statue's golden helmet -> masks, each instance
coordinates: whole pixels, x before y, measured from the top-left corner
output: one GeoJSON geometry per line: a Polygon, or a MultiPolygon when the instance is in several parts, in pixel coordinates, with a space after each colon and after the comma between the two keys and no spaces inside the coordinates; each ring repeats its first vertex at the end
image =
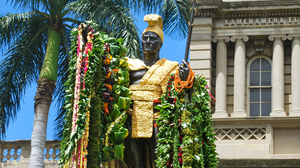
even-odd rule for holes
{"type": "Polygon", "coordinates": [[[163,22],[161,16],[160,16],[156,14],[149,14],[144,16],[144,21],[147,22],[148,22],[148,26],[144,31],[142,34],[142,35],[146,32],[152,32],[156,33],[161,39],[163,43],[164,38],[163,29],[163,22]]]}

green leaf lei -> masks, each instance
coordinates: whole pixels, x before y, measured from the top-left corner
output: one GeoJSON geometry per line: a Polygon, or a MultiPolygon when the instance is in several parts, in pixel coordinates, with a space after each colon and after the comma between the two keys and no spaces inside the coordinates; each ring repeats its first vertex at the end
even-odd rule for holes
{"type": "MultiPolygon", "coordinates": [[[[89,54],[89,60],[86,73],[80,80],[85,82],[85,89],[81,89],[80,100],[78,104],[79,108],[79,112],[77,116],[77,127],[74,134],[72,131],[74,96],[76,76],[76,65],[79,29],[74,27],[71,34],[72,41],[71,45],[69,68],[69,77],[65,84],[66,88],[65,90],[66,94],[64,108],[66,108],[64,131],[63,137],[60,148],[61,152],[60,163],[67,167],[73,157],[72,153],[77,147],[77,143],[82,136],[86,127],[86,111],[90,111],[89,135],[87,151],[87,167],[92,168],[99,168],[102,162],[110,161],[116,159],[123,160],[124,154],[124,139],[128,134],[128,130],[123,126],[127,116],[125,111],[129,109],[131,92],[127,87],[129,84],[128,64],[125,58],[127,50],[123,45],[123,39],[116,39],[103,33],[93,31],[93,43],[92,50],[89,54]]],[[[95,28],[96,24],[90,23],[91,27],[95,28]]],[[[84,53],[82,59],[86,58],[84,53]]]]}
{"type": "Polygon", "coordinates": [[[212,126],[213,126],[211,118],[211,110],[209,106],[210,98],[205,86],[206,82],[203,77],[195,76],[193,88],[189,89],[185,89],[179,93],[174,88],[174,75],[171,75],[167,84],[167,90],[160,99],[161,103],[156,108],[160,110],[160,116],[157,120],[158,132],[158,142],[156,150],[157,155],[156,166],[160,168],[182,168],[198,168],[217,167],[218,162],[216,150],[214,135],[212,126]]]}
{"type": "Polygon", "coordinates": [[[116,39],[106,36],[103,36],[105,44],[106,52],[109,47],[109,54],[101,57],[105,60],[102,65],[102,72],[105,76],[102,85],[102,94],[101,96],[103,104],[102,111],[104,111],[104,116],[102,122],[104,128],[100,135],[101,142],[105,141],[101,146],[102,151],[101,160],[103,162],[119,159],[125,166],[125,162],[123,162],[125,146],[124,145],[124,140],[128,135],[128,130],[123,126],[127,118],[126,110],[128,110],[131,102],[130,96],[131,98],[132,92],[128,89],[129,81],[129,67],[127,62],[125,58],[125,54],[127,53],[127,49],[122,46],[123,42],[123,39],[116,39]],[[108,58],[111,61],[107,61],[108,58]],[[108,109],[109,113],[106,113],[108,109]]]}

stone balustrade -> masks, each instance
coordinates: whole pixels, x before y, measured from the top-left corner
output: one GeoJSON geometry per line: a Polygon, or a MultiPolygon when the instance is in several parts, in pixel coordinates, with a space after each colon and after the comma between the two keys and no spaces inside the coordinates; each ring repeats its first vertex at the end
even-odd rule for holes
{"type": "MultiPolygon", "coordinates": [[[[31,150],[31,140],[17,140],[15,141],[0,141],[0,168],[28,168],[29,161],[31,150]]],[[[59,146],[58,146],[60,141],[56,140],[48,140],[47,139],[46,144],[44,151],[45,164],[45,168],[59,168],[58,162],[59,154],[59,146]]],[[[103,168],[123,168],[122,163],[119,161],[110,161],[112,162],[107,162],[103,164],[102,165],[103,168]]]]}
{"type": "MultiPolygon", "coordinates": [[[[0,168],[27,168],[28,166],[31,149],[31,140],[17,140],[15,141],[0,141],[0,168]]],[[[45,168],[58,168],[58,162],[57,160],[59,155],[58,144],[61,141],[51,140],[47,140],[44,152],[45,164],[45,168]]]]}

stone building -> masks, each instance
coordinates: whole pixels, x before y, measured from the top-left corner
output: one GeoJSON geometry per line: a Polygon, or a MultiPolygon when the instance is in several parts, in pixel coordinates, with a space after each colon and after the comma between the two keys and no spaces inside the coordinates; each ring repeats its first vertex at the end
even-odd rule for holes
{"type": "Polygon", "coordinates": [[[211,90],[217,101],[212,103],[214,126],[216,130],[216,142],[220,160],[220,167],[300,167],[300,147],[299,143],[300,137],[300,0],[292,0],[207,0],[198,2],[191,44],[190,63],[194,71],[207,77],[211,90]]]}

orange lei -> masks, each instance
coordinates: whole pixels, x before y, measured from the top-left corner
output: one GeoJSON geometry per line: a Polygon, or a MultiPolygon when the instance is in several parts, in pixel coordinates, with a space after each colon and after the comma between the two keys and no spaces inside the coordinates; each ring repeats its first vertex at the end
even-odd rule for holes
{"type": "Polygon", "coordinates": [[[189,70],[189,75],[186,81],[181,81],[180,77],[179,76],[179,68],[176,70],[174,82],[174,86],[175,90],[179,92],[180,93],[184,88],[188,88],[188,89],[192,87],[193,86],[194,76],[195,76],[194,72],[193,72],[191,67],[190,66],[188,62],[189,70]]]}

